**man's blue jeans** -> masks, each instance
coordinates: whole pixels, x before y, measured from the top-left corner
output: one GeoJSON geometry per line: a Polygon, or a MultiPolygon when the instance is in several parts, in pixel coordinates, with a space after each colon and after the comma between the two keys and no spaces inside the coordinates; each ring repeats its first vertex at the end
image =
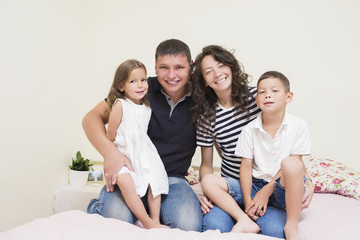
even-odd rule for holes
{"type": "MultiPolygon", "coordinates": [[[[168,195],[162,195],[161,200],[160,219],[161,223],[173,228],[178,228],[184,230],[202,231],[202,213],[200,208],[200,204],[196,195],[186,180],[178,177],[168,177],[169,185],[169,191],[168,195]]],[[[113,192],[106,192],[106,186],[103,187],[97,199],[92,199],[89,204],[87,210],[88,213],[96,213],[109,218],[114,218],[131,223],[136,222],[137,218],[133,215],[127,206],[119,188],[116,185],[113,192]]],[[[145,195],[142,199],[146,208],[147,208],[146,197],[145,195]]]]}
{"type": "MultiPolygon", "coordinates": [[[[285,225],[286,221],[286,211],[270,206],[268,206],[266,213],[263,217],[259,217],[256,222],[260,228],[260,234],[281,238],[284,238],[284,234],[283,229],[285,225]]],[[[210,212],[205,215],[203,221],[203,231],[211,229],[218,229],[222,232],[230,232],[232,228],[236,222],[233,218],[221,209],[214,204],[214,208],[210,210],[210,212]]],[[[242,209],[244,209],[242,194],[239,180],[232,178],[224,178],[229,186],[229,194],[232,196],[242,209]]],[[[252,198],[254,195],[260,189],[252,189],[252,198]]]]}

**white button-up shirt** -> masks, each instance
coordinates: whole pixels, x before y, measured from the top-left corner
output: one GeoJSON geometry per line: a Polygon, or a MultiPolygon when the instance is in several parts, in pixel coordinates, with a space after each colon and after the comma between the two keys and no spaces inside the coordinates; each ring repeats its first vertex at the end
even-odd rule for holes
{"type": "Polygon", "coordinates": [[[311,154],[311,142],[309,129],[305,121],[299,118],[286,113],[282,123],[275,136],[274,139],[262,128],[262,113],[254,120],[244,127],[239,137],[235,151],[236,155],[253,160],[253,177],[270,182],[279,170],[280,170],[281,162],[284,158],[288,157],[292,154],[297,155],[307,155],[311,154]]]}

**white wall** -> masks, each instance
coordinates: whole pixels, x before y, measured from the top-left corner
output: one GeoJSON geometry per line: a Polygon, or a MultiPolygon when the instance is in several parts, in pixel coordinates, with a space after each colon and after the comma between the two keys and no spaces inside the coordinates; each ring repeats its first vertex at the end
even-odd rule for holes
{"type": "Polygon", "coordinates": [[[77,150],[81,150],[84,156],[94,160],[101,160],[100,156],[87,141],[81,127],[81,120],[86,112],[105,97],[110,86],[116,67],[127,58],[136,58],[146,64],[149,75],[154,75],[154,51],[160,41],[171,38],[178,38],[189,44],[194,57],[207,44],[217,44],[236,50],[235,54],[245,66],[245,70],[254,77],[253,84],[262,73],[270,69],[281,71],[290,78],[295,97],[288,110],[308,121],[312,135],[314,155],[337,160],[360,170],[360,163],[356,158],[360,153],[358,138],[360,131],[357,125],[360,121],[358,106],[360,102],[358,91],[360,87],[358,73],[360,58],[360,2],[353,0],[336,1],[332,0],[276,1],[229,0],[222,3],[213,0],[185,1],[158,0],[154,1],[136,1],[56,0],[50,1],[0,0],[0,109],[1,113],[0,158],[2,169],[0,208],[0,231],[34,219],[52,214],[53,193],[56,188],[67,183],[67,166],[77,150]]]}

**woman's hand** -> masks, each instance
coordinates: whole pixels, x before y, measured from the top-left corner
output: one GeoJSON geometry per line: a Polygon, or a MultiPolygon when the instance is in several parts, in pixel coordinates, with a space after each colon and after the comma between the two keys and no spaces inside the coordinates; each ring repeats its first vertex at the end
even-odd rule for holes
{"type": "Polygon", "coordinates": [[[203,215],[204,215],[210,212],[210,211],[213,207],[212,201],[205,196],[201,196],[199,200],[201,205],[201,209],[203,213],[203,215]]]}
{"type": "Polygon", "coordinates": [[[305,191],[303,196],[302,207],[301,205],[301,210],[305,209],[309,207],[312,200],[312,199],[314,192],[314,186],[312,182],[313,181],[307,180],[305,183],[305,191]]]}

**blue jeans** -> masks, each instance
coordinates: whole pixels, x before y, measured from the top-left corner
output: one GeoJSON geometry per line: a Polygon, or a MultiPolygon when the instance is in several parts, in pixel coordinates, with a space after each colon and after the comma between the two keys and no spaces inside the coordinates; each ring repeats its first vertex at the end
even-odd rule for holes
{"type": "MultiPolygon", "coordinates": [[[[186,180],[178,177],[168,177],[169,187],[169,194],[161,196],[160,220],[162,224],[164,224],[172,228],[178,228],[184,230],[201,231],[202,225],[202,212],[200,208],[200,204],[196,195],[186,180]]],[[[97,199],[92,199],[89,204],[87,210],[88,213],[96,213],[109,218],[114,218],[131,223],[136,222],[137,218],[133,215],[127,206],[119,188],[116,185],[113,192],[106,192],[106,186],[103,187],[97,199]]],[[[145,206],[147,209],[146,197],[145,195],[142,199],[145,206]]]]}
{"type": "MultiPolygon", "coordinates": [[[[283,230],[286,222],[286,211],[270,206],[268,206],[266,213],[263,217],[259,217],[256,222],[260,228],[260,234],[281,238],[285,238],[283,230]]],[[[232,228],[236,222],[233,218],[216,205],[214,205],[214,208],[210,210],[210,212],[205,215],[203,221],[203,231],[211,229],[218,229],[222,232],[230,232],[232,228]]],[[[224,178],[229,186],[229,194],[232,196],[242,209],[244,209],[242,194],[239,180],[232,178],[224,178]]],[[[253,198],[259,189],[253,187],[251,194],[253,198]]]]}

